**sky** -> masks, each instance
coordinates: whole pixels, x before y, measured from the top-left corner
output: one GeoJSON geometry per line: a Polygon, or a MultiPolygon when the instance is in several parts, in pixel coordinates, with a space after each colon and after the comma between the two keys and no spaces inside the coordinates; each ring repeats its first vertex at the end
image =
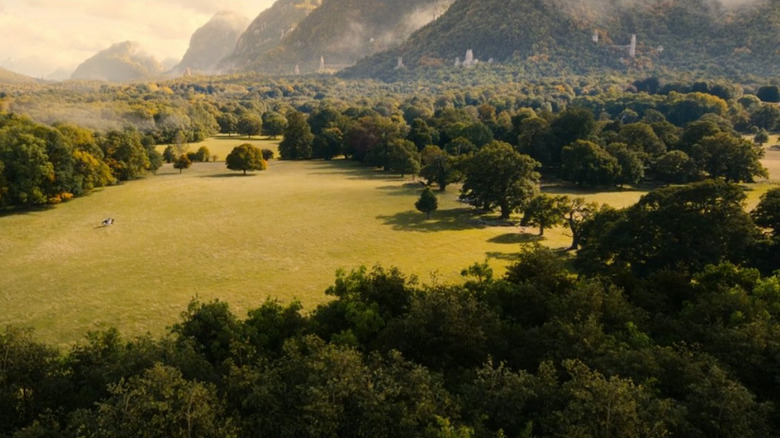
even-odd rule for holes
{"type": "Polygon", "coordinates": [[[34,77],[46,77],[60,69],[72,71],[83,61],[115,43],[126,41],[137,41],[145,52],[164,62],[167,58],[178,62],[186,52],[191,34],[219,11],[230,10],[246,16],[250,21],[273,4],[273,0],[0,0],[0,67],[34,77]]]}

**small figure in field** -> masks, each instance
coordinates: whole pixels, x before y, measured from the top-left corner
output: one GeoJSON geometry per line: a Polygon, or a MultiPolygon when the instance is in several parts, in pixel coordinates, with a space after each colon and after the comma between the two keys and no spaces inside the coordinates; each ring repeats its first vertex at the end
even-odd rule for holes
{"type": "Polygon", "coordinates": [[[101,224],[103,226],[108,226],[113,224],[114,223],[114,219],[112,218],[106,218],[108,219],[104,219],[101,224]]]}

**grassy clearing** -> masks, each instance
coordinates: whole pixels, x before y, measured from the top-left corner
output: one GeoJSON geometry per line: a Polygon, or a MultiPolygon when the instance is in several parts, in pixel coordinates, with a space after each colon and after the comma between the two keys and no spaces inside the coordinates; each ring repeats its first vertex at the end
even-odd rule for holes
{"type": "MultiPolygon", "coordinates": [[[[106,189],[47,210],[0,216],[0,325],[33,326],[42,340],[65,346],[80,339],[87,331],[116,325],[125,335],[158,334],[178,319],[180,313],[194,296],[204,301],[218,299],[229,302],[237,316],[262,303],[269,296],[286,301],[297,297],[308,310],[328,299],[323,292],[332,283],[336,269],[378,264],[398,266],[404,273],[417,275],[424,282],[458,280],[460,269],[487,259],[500,274],[524,243],[537,241],[537,230],[485,225],[484,217],[457,201],[457,186],[439,195],[439,209],[428,222],[413,207],[421,188],[418,182],[391,176],[347,162],[270,162],[269,170],[244,177],[226,169],[223,162],[196,163],[182,174],[166,164],[157,175],[106,189]],[[110,227],[99,227],[101,219],[112,217],[117,221],[110,227]]],[[[643,192],[626,190],[603,193],[571,193],[620,207],[634,203],[643,192]]],[[[223,159],[235,145],[247,140],[219,138],[204,144],[223,159]]],[[[568,246],[570,239],[565,229],[548,230],[542,243],[558,249],[568,246]]],[[[273,142],[252,140],[259,147],[274,147],[273,142]]]]}

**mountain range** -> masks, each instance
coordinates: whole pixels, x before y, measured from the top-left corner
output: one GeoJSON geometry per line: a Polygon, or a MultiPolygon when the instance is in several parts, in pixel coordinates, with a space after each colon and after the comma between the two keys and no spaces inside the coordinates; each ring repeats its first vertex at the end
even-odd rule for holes
{"type": "MultiPolygon", "coordinates": [[[[220,13],[193,34],[189,50],[172,73],[181,74],[189,69],[203,73],[235,71],[255,71],[281,74],[340,71],[344,77],[399,78],[406,74],[492,62],[512,66],[528,74],[586,73],[606,70],[629,71],[651,71],[659,68],[683,71],[707,70],[730,75],[746,74],[777,75],[780,71],[780,0],[536,0],[278,0],[246,27],[246,20],[231,13],[220,13]]],[[[117,44],[84,62],[74,73],[72,78],[120,81],[139,79],[163,73],[157,62],[129,42],[117,44]]]]}
{"type": "Polygon", "coordinates": [[[249,23],[249,19],[239,14],[229,11],[223,11],[214,16],[211,20],[195,31],[191,38],[188,50],[184,55],[181,62],[173,69],[174,74],[181,74],[188,71],[208,74],[218,72],[221,59],[232,54],[239,39],[246,30],[249,23]]]}

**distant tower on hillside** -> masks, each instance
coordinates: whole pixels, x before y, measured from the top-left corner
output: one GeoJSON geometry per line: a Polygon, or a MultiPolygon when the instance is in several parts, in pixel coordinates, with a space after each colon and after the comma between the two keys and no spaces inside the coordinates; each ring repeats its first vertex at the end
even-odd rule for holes
{"type": "Polygon", "coordinates": [[[478,61],[474,58],[473,50],[472,49],[468,49],[464,60],[463,62],[463,66],[467,67],[475,65],[478,61]]]}
{"type": "Polygon", "coordinates": [[[593,44],[594,43],[598,43],[599,41],[600,36],[599,35],[598,30],[594,30],[592,37],[593,44]]]}
{"type": "Polygon", "coordinates": [[[300,75],[300,68],[298,64],[296,64],[294,68],[294,70],[293,74],[296,75],[300,75]]]}
{"type": "Polygon", "coordinates": [[[403,57],[401,57],[399,56],[397,60],[397,64],[395,68],[396,70],[404,68],[405,66],[403,62],[403,57]]]}
{"type": "Polygon", "coordinates": [[[324,57],[325,56],[321,56],[319,64],[319,70],[320,72],[324,72],[326,68],[324,57]]]}
{"type": "Polygon", "coordinates": [[[633,58],[636,57],[636,49],[637,41],[636,34],[632,34],[631,37],[631,42],[629,48],[629,57],[633,58]]]}

